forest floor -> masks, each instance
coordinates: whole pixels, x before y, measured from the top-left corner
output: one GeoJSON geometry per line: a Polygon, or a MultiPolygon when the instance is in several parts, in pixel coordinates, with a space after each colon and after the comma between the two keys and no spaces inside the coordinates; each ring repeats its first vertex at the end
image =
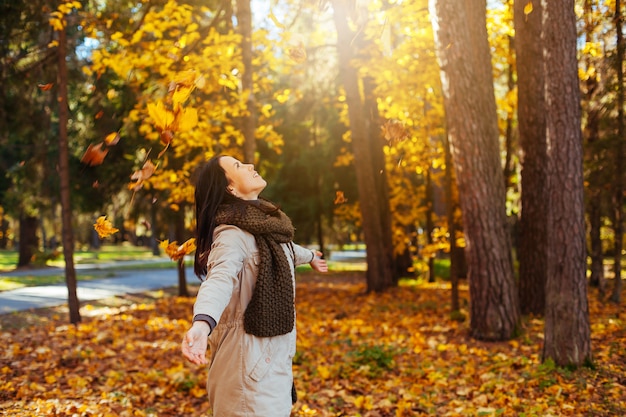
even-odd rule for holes
{"type": "MultiPolygon", "coordinates": [[[[548,361],[542,364],[543,319],[524,317],[522,335],[511,341],[491,343],[477,341],[469,337],[469,321],[451,320],[449,283],[404,285],[382,294],[366,294],[363,272],[300,274],[297,285],[298,351],[294,360],[294,374],[299,397],[292,416],[626,416],[626,322],[617,305],[599,302],[595,294],[589,294],[593,365],[576,369],[561,368],[548,361]]],[[[206,416],[208,408],[205,389],[206,369],[185,362],[180,352],[180,341],[188,326],[194,298],[178,297],[176,288],[128,295],[82,304],[82,322],[69,326],[67,306],[0,315],[0,341],[5,348],[0,353],[0,414],[8,416],[206,416]]],[[[464,314],[468,316],[468,289],[461,286],[464,314]]],[[[198,286],[189,286],[193,296],[198,286]]]]}

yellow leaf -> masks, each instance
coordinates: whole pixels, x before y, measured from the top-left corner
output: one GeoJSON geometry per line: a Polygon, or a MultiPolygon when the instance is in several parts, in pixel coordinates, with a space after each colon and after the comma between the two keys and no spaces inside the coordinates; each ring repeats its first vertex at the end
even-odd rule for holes
{"type": "Polygon", "coordinates": [[[171,242],[171,243],[167,240],[161,241],[159,245],[166,253],[172,260],[177,261],[181,260],[184,256],[196,250],[195,238],[191,238],[179,246],[176,241],[171,242]]]}
{"type": "Polygon", "coordinates": [[[100,216],[94,225],[94,228],[98,234],[100,238],[105,238],[119,231],[119,229],[113,227],[111,222],[105,218],[107,216],[100,216]]]}
{"type": "Polygon", "coordinates": [[[178,109],[178,107],[184,103],[189,97],[193,89],[194,88],[186,87],[182,87],[176,89],[172,96],[172,100],[174,109],[178,109]]]}
{"type": "Polygon", "coordinates": [[[120,140],[120,136],[118,132],[113,132],[111,133],[105,137],[105,140],[104,140],[107,145],[110,146],[116,145],[119,141],[120,140]]]}
{"type": "Polygon", "coordinates": [[[178,131],[186,131],[190,130],[196,126],[198,122],[198,118],[197,109],[193,108],[187,108],[183,111],[178,124],[178,131]]]}
{"type": "Polygon", "coordinates": [[[156,126],[159,130],[165,130],[171,125],[174,120],[174,114],[166,109],[162,101],[158,101],[156,104],[152,103],[148,103],[147,107],[148,109],[149,116],[153,119],[156,126]]]}
{"type": "Polygon", "coordinates": [[[329,378],[330,376],[330,371],[328,367],[323,365],[319,365],[318,367],[317,365],[317,371],[321,379],[325,380],[329,378]]]}
{"type": "Polygon", "coordinates": [[[530,14],[533,10],[533,6],[532,1],[529,1],[524,7],[524,13],[526,16],[530,14]]]}

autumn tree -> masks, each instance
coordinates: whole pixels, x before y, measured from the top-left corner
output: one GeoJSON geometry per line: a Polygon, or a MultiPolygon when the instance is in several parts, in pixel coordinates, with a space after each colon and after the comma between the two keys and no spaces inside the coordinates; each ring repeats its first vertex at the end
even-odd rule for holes
{"type": "Polygon", "coordinates": [[[254,91],[253,74],[254,69],[252,63],[253,56],[252,33],[252,16],[250,0],[236,0],[236,13],[238,25],[237,24],[238,31],[241,37],[241,52],[243,73],[241,77],[243,99],[246,104],[246,113],[242,115],[241,128],[244,138],[243,151],[245,163],[255,163],[256,139],[255,135],[256,125],[256,107],[254,91]]]}
{"type": "Polygon", "coordinates": [[[366,273],[368,291],[380,292],[394,285],[394,273],[391,234],[391,225],[387,197],[384,193],[385,185],[384,167],[380,167],[380,162],[371,148],[382,145],[374,143],[377,138],[369,127],[374,121],[368,118],[365,101],[361,94],[364,83],[352,61],[357,53],[355,45],[360,45],[360,33],[354,32],[349,25],[350,13],[349,2],[342,0],[333,0],[332,4],[337,35],[340,76],[346,93],[352,149],[354,156],[360,207],[363,220],[362,226],[367,251],[366,255],[368,268],[366,273]]]}
{"type": "Polygon", "coordinates": [[[623,64],[625,53],[625,47],[622,29],[623,25],[622,1],[616,0],[614,17],[616,37],[616,58],[617,94],[617,133],[615,139],[614,168],[615,172],[613,176],[612,187],[612,195],[613,211],[612,215],[614,234],[614,286],[611,295],[611,302],[620,303],[622,286],[622,260],[624,221],[623,217],[624,209],[624,153],[626,149],[624,134],[625,132],[624,106],[626,91],[625,93],[623,64]]]}
{"type": "Polygon", "coordinates": [[[60,18],[55,18],[55,31],[58,36],[57,40],[58,86],[57,100],[59,107],[58,113],[59,117],[59,171],[62,214],[62,240],[65,265],[65,276],[68,292],[68,304],[71,324],[75,324],[81,321],[77,291],[77,280],[73,257],[74,251],[74,234],[72,224],[72,215],[69,160],[68,137],[67,126],[69,119],[68,105],[67,68],[66,58],[67,52],[67,37],[66,30],[67,22],[63,14],[70,14],[74,5],[66,4],[67,8],[59,9],[60,18]]]}
{"type": "Polygon", "coordinates": [[[548,254],[547,239],[548,188],[547,183],[547,163],[546,106],[544,96],[544,67],[540,64],[543,60],[542,44],[538,41],[542,32],[542,4],[533,2],[531,11],[528,1],[518,0],[514,3],[516,60],[518,89],[518,128],[522,155],[521,188],[521,211],[518,253],[519,265],[519,289],[521,313],[542,315],[545,308],[545,286],[547,278],[547,258],[548,254]]]}
{"type": "Polygon", "coordinates": [[[581,365],[591,359],[589,312],[587,301],[586,260],[582,166],[582,144],[580,95],[576,49],[576,16],[574,10],[574,0],[562,2],[543,2],[542,17],[543,25],[541,43],[543,48],[545,85],[548,182],[547,246],[548,250],[546,292],[544,360],[551,359],[558,365],[581,365]],[[560,16],[560,19],[547,19],[546,16],[560,16]]]}
{"type": "Polygon", "coordinates": [[[473,337],[484,340],[504,340],[515,336],[519,325],[519,308],[518,293],[514,281],[510,239],[505,210],[504,180],[500,160],[499,140],[490,53],[486,29],[486,6],[484,1],[478,6],[468,2],[454,3],[434,0],[429,3],[440,64],[446,114],[453,163],[456,171],[465,232],[471,302],[471,332],[473,337]]]}

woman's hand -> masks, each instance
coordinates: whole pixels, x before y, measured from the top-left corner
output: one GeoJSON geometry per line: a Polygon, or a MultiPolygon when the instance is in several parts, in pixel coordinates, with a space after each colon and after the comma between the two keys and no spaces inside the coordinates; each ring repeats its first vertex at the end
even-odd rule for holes
{"type": "Polygon", "coordinates": [[[315,271],[324,273],[328,271],[328,267],[326,262],[327,261],[321,258],[323,254],[319,251],[315,251],[315,255],[313,260],[310,263],[311,266],[315,271]]]}
{"type": "Polygon", "coordinates": [[[198,365],[204,365],[208,363],[206,358],[207,344],[207,338],[210,332],[210,327],[208,323],[204,321],[195,321],[190,329],[186,333],[182,342],[181,349],[183,355],[191,362],[198,365]]]}

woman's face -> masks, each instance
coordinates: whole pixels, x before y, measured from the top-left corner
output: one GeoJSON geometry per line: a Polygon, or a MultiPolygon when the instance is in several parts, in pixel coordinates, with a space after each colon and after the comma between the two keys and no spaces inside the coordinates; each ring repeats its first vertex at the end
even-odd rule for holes
{"type": "Polygon", "coordinates": [[[237,197],[246,200],[256,200],[261,192],[267,184],[265,180],[254,170],[254,164],[245,164],[230,156],[224,156],[219,159],[219,163],[225,172],[229,184],[228,188],[231,193],[237,197]]]}

